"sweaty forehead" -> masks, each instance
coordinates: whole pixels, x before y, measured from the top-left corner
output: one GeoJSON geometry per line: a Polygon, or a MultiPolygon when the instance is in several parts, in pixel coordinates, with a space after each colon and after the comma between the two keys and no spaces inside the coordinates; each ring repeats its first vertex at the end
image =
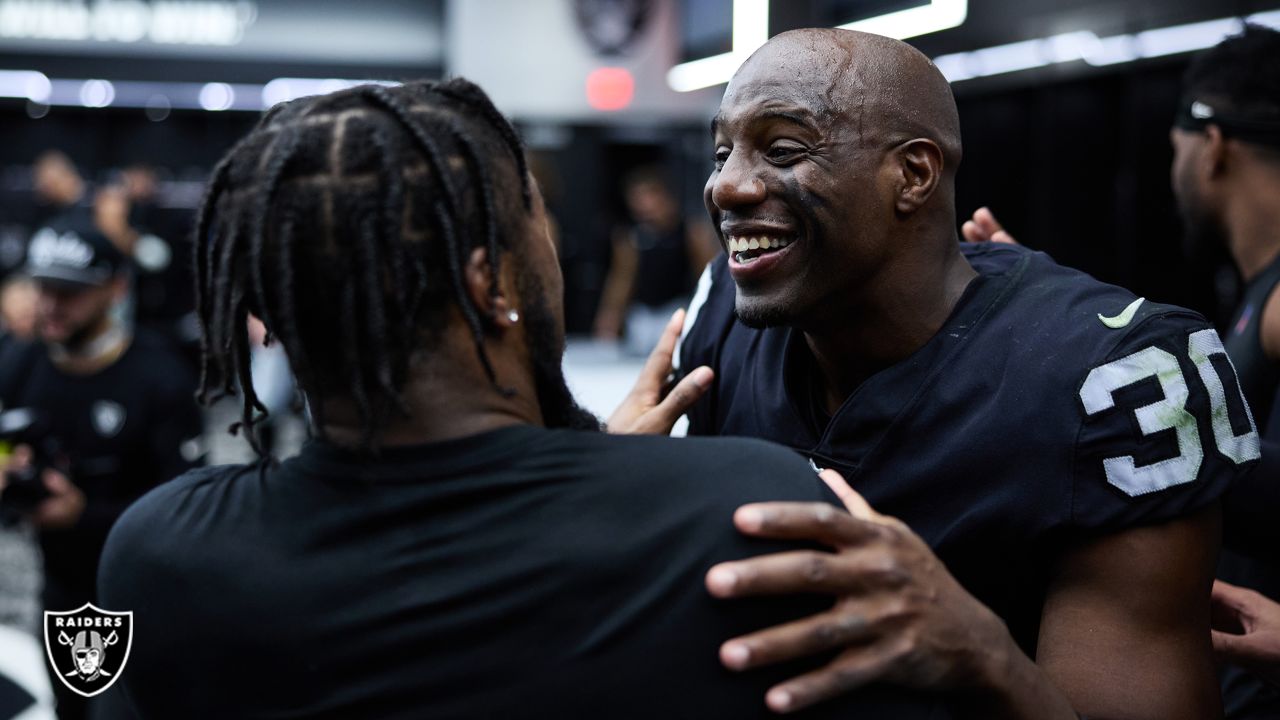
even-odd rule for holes
{"type": "Polygon", "coordinates": [[[807,116],[820,127],[827,127],[834,122],[856,120],[865,96],[853,67],[853,55],[842,47],[799,47],[788,43],[763,48],[750,58],[732,79],[722,99],[716,123],[738,123],[751,120],[758,116],[790,111],[807,116]]]}

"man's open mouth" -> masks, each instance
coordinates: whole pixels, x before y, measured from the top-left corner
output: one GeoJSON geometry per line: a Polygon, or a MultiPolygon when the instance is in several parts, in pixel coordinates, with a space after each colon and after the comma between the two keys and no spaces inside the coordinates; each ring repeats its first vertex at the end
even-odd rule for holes
{"type": "Polygon", "coordinates": [[[732,236],[728,238],[728,252],[738,264],[747,265],[761,257],[778,251],[790,245],[796,238],[789,236],[773,236],[762,235],[758,236],[732,236]]]}

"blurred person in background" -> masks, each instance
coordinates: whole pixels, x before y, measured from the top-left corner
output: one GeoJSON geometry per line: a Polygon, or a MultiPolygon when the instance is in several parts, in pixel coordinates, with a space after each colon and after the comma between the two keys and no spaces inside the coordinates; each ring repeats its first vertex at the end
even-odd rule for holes
{"type": "Polygon", "coordinates": [[[0,286],[0,369],[7,366],[9,356],[23,353],[35,337],[36,307],[38,296],[36,285],[31,279],[20,273],[11,275],[0,286]]]}
{"type": "MultiPolygon", "coordinates": [[[[1280,384],[1280,40],[1280,32],[1251,24],[1241,33],[1196,56],[1183,79],[1183,94],[1170,136],[1174,152],[1170,179],[1187,234],[1187,248],[1195,255],[1196,248],[1213,242],[1227,248],[1245,285],[1243,296],[1224,335],[1224,345],[1262,436],[1262,465],[1233,488],[1224,501],[1224,543],[1217,574],[1223,580],[1215,591],[1215,643],[1220,649],[1254,641],[1233,639],[1235,635],[1252,635],[1256,631],[1230,600],[1254,597],[1234,588],[1238,584],[1280,598],[1280,527],[1274,520],[1280,509],[1280,411],[1275,401],[1280,384]]],[[[1280,718],[1280,689],[1243,668],[1232,664],[1222,670],[1225,714],[1231,720],[1280,718]]],[[[987,208],[981,208],[961,228],[967,241],[1016,242],[987,208]]],[[[1239,656],[1223,655],[1226,661],[1235,662],[1239,656]]]]}
{"type": "Polygon", "coordinates": [[[673,313],[688,301],[698,274],[715,255],[717,248],[705,221],[684,218],[678,201],[661,169],[651,166],[632,171],[623,182],[624,197],[633,223],[614,232],[612,256],[595,322],[595,336],[600,339],[613,340],[624,334],[626,350],[634,354],[645,354],[656,345],[673,313]]]}
{"type": "MultiPolygon", "coordinates": [[[[36,501],[20,483],[34,481],[58,484],[66,481],[53,470],[45,470],[46,477],[18,476],[31,469],[32,453],[30,447],[15,447],[7,441],[0,441],[0,720],[52,720],[54,695],[46,669],[41,621],[43,570],[36,528],[48,512],[56,512],[56,500],[36,501]]],[[[0,414],[0,426],[7,424],[0,414]]]]}
{"type": "Polygon", "coordinates": [[[136,230],[137,238],[130,253],[135,265],[134,288],[136,321],[140,326],[149,328],[171,340],[194,362],[199,353],[198,329],[194,314],[194,296],[189,235],[193,213],[187,208],[164,207],[159,172],[150,165],[135,163],[121,170],[116,181],[128,203],[127,225],[136,230]]]}
{"type": "MultiPolygon", "coordinates": [[[[34,519],[43,551],[45,610],[69,611],[96,600],[95,585],[98,560],[109,529],[126,507],[148,490],[198,464],[203,454],[202,419],[190,391],[194,384],[188,365],[161,339],[144,330],[133,331],[113,310],[125,295],[128,284],[128,261],[114,242],[92,228],[58,230],[47,226],[35,232],[28,249],[26,271],[36,284],[35,327],[39,340],[5,356],[0,371],[0,398],[6,411],[27,410],[31,420],[13,439],[31,448],[33,462],[59,470],[42,478],[45,496],[34,519]]],[[[58,684],[59,714],[63,719],[82,717],[84,700],[58,684]]]]}
{"type": "Polygon", "coordinates": [[[32,166],[32,179],[36,202],[35,215],[33,225],[37,227],[53,223],[66,224],[86,224],[92,221],[92,205],[87,184],[73,161],[64,153],[58,150],[47,150],[38,156],[32,166]]]}
{"type": "Polygon", "coordinates": [[[20,275],[7,279],[0,287],[0,342],[6,343],[12,340],[25,342],[33,339],[35,334],[35,309],[37,297],[36,285],[28,276],[20,275]]]}

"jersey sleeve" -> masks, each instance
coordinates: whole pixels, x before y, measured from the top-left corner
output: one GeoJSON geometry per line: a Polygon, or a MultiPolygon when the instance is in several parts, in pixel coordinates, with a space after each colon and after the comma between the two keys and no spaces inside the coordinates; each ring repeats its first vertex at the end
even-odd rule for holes
{"type": "Polygon", "coordinates": [[[1258,433],[1233,368],[1217,333],[1192,312],[1155,308],[1107,350],[1082,376],[1077,401],[1081,417],[1075,451],[1070,524],[1078,530],[1106,532],[1138,525],[1163,522],[1185,515],[1215,500],[1253,469],[1260,455],[1258,433]]]}
{"type": "Polygon", "coordinates": [[[724,338],[734,321],[734,307],[735,289],[727,268],[727,257],[722,255],[707,266],[698,283],[697,289],[688,309],[683,330],[673,354],[673,365],[677,379],[705,364],[717,372],[717,378],[710,390],[686,413],[689,420],[688,435],[717,435],[714,419],[719,380],[719,357],[724,338]]]}

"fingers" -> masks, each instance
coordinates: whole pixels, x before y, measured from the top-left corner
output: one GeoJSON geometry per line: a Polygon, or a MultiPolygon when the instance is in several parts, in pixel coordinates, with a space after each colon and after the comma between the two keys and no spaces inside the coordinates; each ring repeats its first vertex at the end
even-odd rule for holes
{"type": "Polygon", "coordinates": [[[991,210],[985,205],[974,212],[973,221],[982,231],[988,237],[994,236],[995,234],[1004,230],[1003,226],[997,221],[991,210]]]}
{"type": "Polygon", "coordinates": [[[654,428],[651,432],[669,433],[676,420],[681,416],[710,389],[715,374],[709,367],[701,366],[692,371],[677,384],[658,405],[653,408],[645,418],[645,422],[654,428]]]}
{"type": "Polygon", "coordinates": [[[72,492],[76,489],[65,476],[53,470],[46,470],[42,476],[42,480],[46,488],[52,495],[57,496],[65,495],[72,492]]]}
{"type": "Polygon", "coordinates": [[[734,524],[743,534],[778,539],[803,540],[814,541],[834,547],[841,547],[858,544],[876,536],[882,531],[879,524],[855,517],[827,503],[769,502],[743,505],[734,514],[734,524]]]}
{"type": "Polygon", "coordinates": [[[34,454],[30,446],[23,444],[15,447],[10,457],[7,470],[12,471],[20,470],[28,466],[32,461],[34,454]]]}
{"type": "Polygon", "coordinates": [[[990,240],[990,236],[985,233],[973,220],[964,222],[961,228],[961,232],[965,240],[969,242],[985,242],[990,240]]]}
{"type": "Polygon", "coordinates": [[[1264,596],[1250,589],[1230,584],[1220,580],[1215,580],[1211,593],[1211,600],[1216,610],[1229,609],[1235,616],[1252,617],[1254,609],[1261,602],[1265,602],[1264,596]]]}
{"type": "Polygon", "coordinates": [[[672,358],[675,346],[683,329],[685,314],[684,309],[679,309],[671,317],[659,341],[648,357],[633,392],[659,392],[667,377],[672,372],[672,358]]]}
{"type": "Polygon", "coordinates": [[[784,713],[793,712],[831,698],[844,694],[876,680],[882,675],[890,659],[873,648],[869,648],[843,654],[823,668],[794,678],[771,688],[766,695],[766,704],[776,712],[784,713]]]}
{"type": "Polygon", "coordinates": [[[818,474],[824,483],[838,496],[852,517],[868,520],[877,520],[881,516],[874,511],[861,495],[854,490],[837,471],[830,469],[824,469],[818,474]]]}
{"type": "Polygon", "coordinates": [[[1253,646],[1250,636],[1212,630],[1211,637],[1214,653],[1224,660],[1246,666],[1260,655],[1259,650],[1253,646]]]}
{"type": "Polygon", "coordinates": [[[780,595],[802,593],[818,593],[844,595],[880,588],[897,588],[906,583],[910,576],[884,554],[867,552],[862,558],[817,551],[792,551],[761,556],[740,561],[722,563],[712,567],[705,578],[708,591],[714,596],[724,598],[763,595],[780,595]]]}
{"type": "Polygon", "coordinates": [[[1003,228],[990,209],[984,206],[975,211],[972,220],[966,221],[961,228],[961,232],[965,240],[972,242],[988,242],[1014,244],[1018,244],[1015,238],[1003,228]]]}
{"type": "Polygon", "coordinates": [[[869,641],[876,635],[868,619],[863,615],[853,612],[832,611],[734,639],[723,644],[720,651],[721,662],[732,670],[744,670],[810,656],[819,653],[869,641]]]}

